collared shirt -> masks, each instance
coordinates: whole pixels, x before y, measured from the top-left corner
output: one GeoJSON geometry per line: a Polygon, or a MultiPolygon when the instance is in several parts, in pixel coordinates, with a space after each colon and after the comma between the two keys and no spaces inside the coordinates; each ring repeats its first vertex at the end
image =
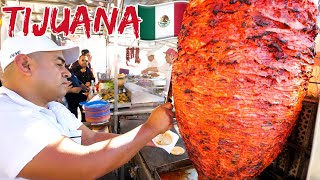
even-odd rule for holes
{"type": "Polygon", "coordinates": [[[22,97],[13,91],[4,87],[0,87],[0,112],[1,116],[0,121],[0,142],[1,146],[0,161],[0,180],[17,179],[23,179],[21,178],[15,178],[28,162],[29,162],[45,147],[49,144],[61,138],[61,136],[65,136],[69,137],[83,124],[64,106],[57,102],[50,102],[48,105],[48,109],[43,107],[38,106],[22,97]]]}

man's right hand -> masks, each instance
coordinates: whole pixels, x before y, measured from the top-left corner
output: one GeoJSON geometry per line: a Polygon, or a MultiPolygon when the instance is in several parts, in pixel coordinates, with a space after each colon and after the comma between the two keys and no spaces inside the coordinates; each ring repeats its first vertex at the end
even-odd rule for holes
{"type": "Polygon", "coordinates": [[[173,127],[173,118],[174,114],[172,111],[173,106],[169,103],[165,103],[165,104],[159,106],[155,109],[153,110],[146,123],[148,125],[152,127],[156,134],[164,133],[165,132],[173,127]]]}
{"type": "Polygon", "coordinates": [[[73,93],[77,93],[76,94],[80,92],[82,89],[81,87],[72,87],[69,92],[73,93]]]}

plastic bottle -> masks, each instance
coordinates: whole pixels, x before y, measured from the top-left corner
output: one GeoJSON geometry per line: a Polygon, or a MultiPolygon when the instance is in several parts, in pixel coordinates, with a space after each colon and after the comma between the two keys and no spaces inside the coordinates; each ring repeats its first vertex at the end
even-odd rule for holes
{"type": "Polygon", "coordinates": [[[88,100],[92,99],[94,95],[93,89],[90,85],[89,89],[88,100]]]}
{"type": "Polygon", "coordinates": [[[91,80],[91,84],[90,88],[92,89],[94,95],[97,94],[96,87],[94,83],[94,80],[91,80]]]}
{"type": "Polygon", "coordinates": [[[89,89],[88,100],[91,100],[94,96],[96,94],[95,91],[94,81],[92,79],[91,82],[89,89]]]}

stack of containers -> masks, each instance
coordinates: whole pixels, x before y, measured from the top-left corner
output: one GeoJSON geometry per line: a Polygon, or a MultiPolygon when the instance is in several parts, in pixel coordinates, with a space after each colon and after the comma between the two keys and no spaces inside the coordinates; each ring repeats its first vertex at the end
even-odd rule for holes
{"type": "Polygon", "coordinates": [[[88,122],[95,123],[99,123],[107,121],[110,119],[110,104],[107,102],[106,101],[98,100],[99,101],[94,101],[84,104],[86,121],[88,122]]]}

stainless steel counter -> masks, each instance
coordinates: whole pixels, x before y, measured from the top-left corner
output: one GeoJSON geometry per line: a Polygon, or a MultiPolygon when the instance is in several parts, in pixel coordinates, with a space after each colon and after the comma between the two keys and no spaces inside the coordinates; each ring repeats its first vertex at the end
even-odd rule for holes
{"type": "Polygon", "coordinates": [[[118,111],[117,112],[113,112],[112,110],[111,115],[119,115],[117,116],[124,115],[129,115],[142,114],[151,113],[152,111],[155,107],[151,106],[146,106],[148,107],[136,107],[124,108],[118,109],[118,111]]]}

